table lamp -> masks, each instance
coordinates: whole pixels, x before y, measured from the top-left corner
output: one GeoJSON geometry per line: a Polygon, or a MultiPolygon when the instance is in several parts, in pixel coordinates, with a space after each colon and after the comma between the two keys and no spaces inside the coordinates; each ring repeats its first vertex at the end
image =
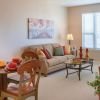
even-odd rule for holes
{"type": "Polygon", "coordinates": [[[67,40],[69,41],[69,45],[71,45],[71,40],[73,40],[73,35],[71,34],[67,34],[67,40]]]}
{"type": "Polygon", "coordinates": [[[70,48],[71,50],[71,40],[73,40],[73,36],[70,32],[68,35],[67,33],[67,38],[69,46],[68,45],[69,49],[69,53],[71,53],[70,48]]]}

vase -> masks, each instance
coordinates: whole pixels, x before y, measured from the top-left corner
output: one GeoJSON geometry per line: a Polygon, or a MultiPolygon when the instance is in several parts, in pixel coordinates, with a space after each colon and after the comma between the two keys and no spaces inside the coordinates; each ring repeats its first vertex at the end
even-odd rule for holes
{"type": "Polygon", "coordinates": [[[80,47],[79,52],[80,59],[82,59],[83,54],[82,53],[82,47],[80,47]]]}
{"type": "Polygon", "coordinates": [[[100,100],[100,94],[97,94],[98,98],[98,100],[100,100]]]}
{"type": "Polygon", "coordinates": [[[100,94],[98,94],[99,100],[100,100],[100,94]]]}

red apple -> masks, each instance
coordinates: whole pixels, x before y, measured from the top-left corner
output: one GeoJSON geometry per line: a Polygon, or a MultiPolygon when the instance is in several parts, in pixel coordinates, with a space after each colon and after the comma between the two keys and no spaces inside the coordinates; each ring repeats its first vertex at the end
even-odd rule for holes
{"type": "Polygon", "coordinates": [[[17,68],[17,64],[13,62],[11,62],[8,64],[8,68],[15,69],[17,68]]]}
{"type": "Polygon", "coordinates": [[[13,58],[12,61],[13,62],[17,64],[20,64],[21,62],[22,61],[18,58],[13,58]]]}

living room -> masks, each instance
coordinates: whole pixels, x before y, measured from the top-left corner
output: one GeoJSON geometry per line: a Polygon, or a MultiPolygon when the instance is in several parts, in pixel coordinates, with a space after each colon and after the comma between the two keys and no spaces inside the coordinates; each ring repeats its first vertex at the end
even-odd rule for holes
{"type": "MultiPolygon", "coordinates": [[[[75,0],[77,1],[72,0],[68,0],[68,2],[65,2],[65,0],[37,0],[1,0],[0,3],[0,27],[1,25],[0,32],[0,44],[1,46],[0,59],[5,61],[9,61],[14,57],[18,57],[20,56],[22,52],[22,48],[30,45],[34,45],[52,43],[60,43],[61,45],[66,44],[67,46],[68,42],[66,39],[67,33],[72,33],[74,39],[75,40],[71,41],[71,45],[76,47],[78,50],[82,44],[82,14],[85,13],[99,12],[100,10],[100,2],[99,0],[95,1],[88,0],[81,3],[80,0],[75,0]],[[46,19],[54,21],[55,28],[56,30],[52,39],[29,39],[28,36],[28,18],[45,19],[46,19]]],[[[80,82],[77,78],[77,75],[73,75],[68,77],[67,81],[65,77],[66,72],[62,71],[60,72],[54,73],[46,77],[45,77],[41,80],[40,89],[39,100],[66,100],[66,99],[70,100],[74,100],[75,98],[78,100],[90,100],[88,99],[94,100],[98,100],[98,97],[93,95],[93,90],[88,86],[86,82],[91,79],[93,79],[94,75],[91,75],[91,73],[86,72],[82,74],[82,79],[80,82]],[[60,82],[62,83],[57,85],[57,83],[61,83],[60,82]],[[82,95],[81,93],[82,90],[82,95]]],[[[93,71],[97,71],[99,65],[100,55],[99,57],[100,52],[99,49],[89,49],[89,57],[93,58],[96,62],[94,66],[96,67],[93,71]]],[[[32,98],[29,99],[32,100],[32,98]]]]}

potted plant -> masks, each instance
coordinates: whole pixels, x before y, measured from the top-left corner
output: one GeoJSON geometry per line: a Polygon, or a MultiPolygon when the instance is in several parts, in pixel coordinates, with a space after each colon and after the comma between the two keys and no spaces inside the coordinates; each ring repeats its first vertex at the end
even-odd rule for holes
{"type": "Polygon", "coordinates": [[[90,81],[92,82],[88,81],[88,85],[92,86],[95,90],[95,94],[98,94],[99,98],[99,100],[100,100],[100,75],[96,74],[95,79],[96,80],[90,81]]]}

